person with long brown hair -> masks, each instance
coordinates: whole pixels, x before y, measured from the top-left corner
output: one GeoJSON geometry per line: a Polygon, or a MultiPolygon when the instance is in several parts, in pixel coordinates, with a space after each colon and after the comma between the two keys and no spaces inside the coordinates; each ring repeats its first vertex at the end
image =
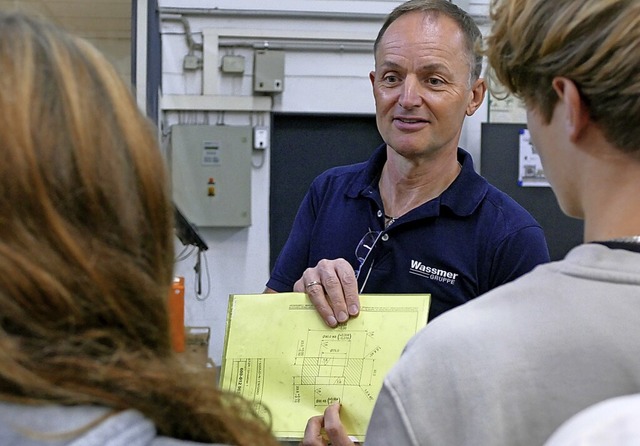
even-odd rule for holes
{"type": "Polygon", "coordinates": [[[187,367],[171,349],[166,302],[173,276],[173,213],[167,175],[153,125],[139,111],[128,86],[109,63],[93,46],[44,20],[16,12],[0,14],[0,444],[41,445],[86,444],[133,445],[175,445],[195,442],[246,445],[278,445],[265,421],[251,404],[235,395],[222,392],[206,370],[198,372],[187,367]]]}

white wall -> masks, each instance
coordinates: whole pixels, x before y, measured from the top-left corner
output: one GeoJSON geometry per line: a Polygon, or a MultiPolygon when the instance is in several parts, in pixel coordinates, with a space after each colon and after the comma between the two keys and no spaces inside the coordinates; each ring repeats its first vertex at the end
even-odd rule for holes
{"type": "MultiPolygon", "coordinates": [[[[163,64],[161,101],[164,143],[168,147],[170,125],[176,124],[224,123],[230,125],[269,125],[270,112],[344,113],[350,114],[375,113],[368,73],[373,69],[372,44],[385,15],[401,1],[280,0],[260,2],[261,13],[255,15],[256,0],[160,0],[163,64]],[[282,45],[285,51],[285,71],[284,92],[271,96],[255,97],[252,92],[253,50],[252,45],[266,43],[272,48],[282,45]],[[203,60],[203,70],[183,71],[182,63],[188,49],[183,18],[187,21],[195,43],[204,43],[204,51],[193,52],[203,60]],[[220,60],[225,54],[244,55],[246,63],[244,75],[231,75],[219,72],[220,60]],[[321,49],[309,49],[321,45],[321,49]]],[[[269,275],[269,181],[270,150],[254,153],[254,165],[262,167],[252,167],[252,225],[247,228],[201,228],[200,232],[209,246],[203,266],[203,296],[195,294],[194,255],[176,264],[176,275],[184,275],[186,282],[186,325],[211,327],[210,357],[218,364],[221,360],[228,295],[234,293],[262,293],[269,275]]],[[[486,118],[486,106],[465,124],[461,145],[471,152],[478,166],[480,159],[480,125],[486,118]]],[[[462,1],[472,14],[479,14],[486,0],[462,1]]],[[[183,251],[183,246],[177,241],[176,253],[183,251]]]]}

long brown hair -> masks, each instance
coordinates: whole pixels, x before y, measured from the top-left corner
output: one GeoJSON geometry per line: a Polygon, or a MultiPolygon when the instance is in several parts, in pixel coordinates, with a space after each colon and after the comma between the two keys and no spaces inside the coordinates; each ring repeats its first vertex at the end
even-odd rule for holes
{"type": "Polygon", "coordinates": [[[210,375],[187,370],[171,351],[166,304],[173,272],[172,208],[164,162],[158,148],[155,128],[139,111],[129,89],[105,58],[93,46],[44,21],[18,13],[0,13],[0,399],[25,404],[101,405],[118,410],[135,408],[152,420],[162,435],[195,441],[247,445],[278,444],[247,401],[219,390],[210,375]]]}

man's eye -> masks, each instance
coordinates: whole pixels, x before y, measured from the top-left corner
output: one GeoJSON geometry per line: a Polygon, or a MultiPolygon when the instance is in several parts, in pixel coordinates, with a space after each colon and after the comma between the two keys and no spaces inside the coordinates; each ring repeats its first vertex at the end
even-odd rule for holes
{"type": "Polygon", "coordinates": [[[399,80],[397,76],[393,75],[387,75],[383,77],[383,80],[387,83],[395,83],[399,80]]]}
{"type": "Polygon", "coordinates": [[[437,78],[428,78],[427,81],[428,84],[434,86],[439,86],[443,84],[444,83],[441,79],[437,78]]]}

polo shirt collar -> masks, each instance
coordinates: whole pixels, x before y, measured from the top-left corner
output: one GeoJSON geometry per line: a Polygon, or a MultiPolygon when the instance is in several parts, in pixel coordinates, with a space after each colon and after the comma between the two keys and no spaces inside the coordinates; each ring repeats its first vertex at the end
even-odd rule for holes
{"type": "MultiPolygon", "coordinates": [[[[488,182],[474,171],[472,155],[458,147],[457,158],[462,167],[459,175],[449,187],[437,198],[429,203],[437,207],[436,215],[441,207],[446,207],[459,216],[469,216],[475,211],[482,201],[488,191],[488,182]]],[[[379,196],[378,180],[386,159],[386,144],[381,144],[373,153],[361,171],[354,177],[346,191],[347,196],[354,198],[361,196],[379,196]]]]}

